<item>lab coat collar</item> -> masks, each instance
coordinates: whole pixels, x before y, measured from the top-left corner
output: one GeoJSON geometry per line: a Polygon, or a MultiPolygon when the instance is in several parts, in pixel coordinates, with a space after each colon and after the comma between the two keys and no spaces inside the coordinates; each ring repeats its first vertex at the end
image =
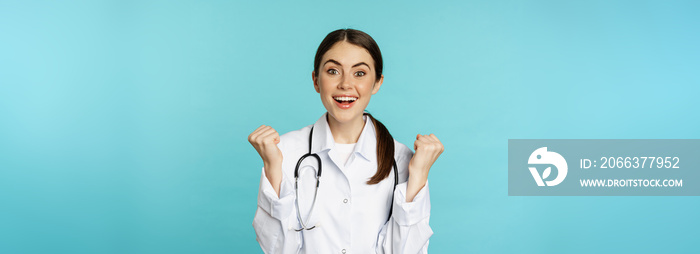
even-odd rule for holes
{"type": "MultiPolygon", "coordinates": [[[[365,124],[354,149],[353,153],[359,153],[366,161],[376,161],[376,137],[374,125],[367,115],[363,116],[365,124]]],[[[333,149],[335,145],[335,142],[329,127],[327,120],[327,111],[318,119],[314,125],[313,133],[312,150],[311,148],[312,153],[317,153],[333,149]]]]}

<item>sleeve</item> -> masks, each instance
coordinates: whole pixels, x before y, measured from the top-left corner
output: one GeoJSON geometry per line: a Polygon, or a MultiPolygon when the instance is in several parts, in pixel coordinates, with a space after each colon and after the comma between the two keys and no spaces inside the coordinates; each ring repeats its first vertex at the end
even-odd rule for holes
{"type": "MultiPolygon", "coordinates": [[[[383,226],[379,234],[376,252],[385,254],[402,253],[427,253],[428,244],[433,232],[429,225],[430,211],[431,208],[428,181],[425,185],[417,194],[414,198],[412,202],[406,202],[406,197],[407,181],[397,185],[394,195],[393,208],[392,215],[388,222],[383,226]]],[[[398,167],[407,170],[408,159],[397,161],[398,167]]]]}
{"type": "Polygon", "coordinates": [[[293,224],[296,220],[294,206],[294,189],[291,181],[284,173],[280,188],[280,194],[279,198],[266,176],[265,171],[263,166],[258,196],[258,203],[253,222],[253,226],[256,233],[256,239],[259,243],[264,253],[298,253],[301,247],[301,234],[297,232],[293,229],[293,224]]]}

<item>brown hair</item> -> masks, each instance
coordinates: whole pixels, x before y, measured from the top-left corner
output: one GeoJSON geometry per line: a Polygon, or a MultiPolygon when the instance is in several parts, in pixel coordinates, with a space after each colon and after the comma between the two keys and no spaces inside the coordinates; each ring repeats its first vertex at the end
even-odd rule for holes
{"type": "MultiPolygon", "coordinates": [[[[338,29],[328,34],[322,41],[317,50],[314,61],[314,73],[317,78],[319,74],[318,70],[324,54],[337,42],[345,41],[357,46],[365,48],[374,60],[375,72],[375,81],[381,77],[383,68],[383,63],[380,49],[377,44],[371,36],[361,31],[353,29],[338,29]]],[[[377,140],[377,172],[367,182],[367,184],[376,184],[389,176],[394,162],[394,140],[386,127],[379,121],[374,118],[368,111],[363,114],[367,115],[372,121],[375,128],[377,140]]]]}

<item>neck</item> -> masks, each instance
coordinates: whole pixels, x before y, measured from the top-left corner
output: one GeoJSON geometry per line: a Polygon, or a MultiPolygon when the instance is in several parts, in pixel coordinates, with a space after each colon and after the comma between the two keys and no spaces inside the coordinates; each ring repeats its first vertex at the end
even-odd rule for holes
{"type": "Polygon", "coordinates": [[[363,129],[365,122],[362,115],[358,118],[348,122],[343,123],[339,122],[335,119],[327,114],[327,119],[331,132],[336,143],[347,144],[356,143],[363,129]]]}

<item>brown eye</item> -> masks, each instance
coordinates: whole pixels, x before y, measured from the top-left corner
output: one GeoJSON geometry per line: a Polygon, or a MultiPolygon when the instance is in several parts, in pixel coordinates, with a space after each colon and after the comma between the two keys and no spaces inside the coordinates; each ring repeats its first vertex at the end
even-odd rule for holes
{"type": "Polygon", "coordinates": [[[334,69],[329,69],[327,72],[327,73],[332,74],[338,74],[338,71],[334,69]]]}
{"type": "Polygon", "coordinates": [[[359,71],[357,72],[356,73],[357,76],[363,76],[367,74],[363,71],[359,71]]]}

